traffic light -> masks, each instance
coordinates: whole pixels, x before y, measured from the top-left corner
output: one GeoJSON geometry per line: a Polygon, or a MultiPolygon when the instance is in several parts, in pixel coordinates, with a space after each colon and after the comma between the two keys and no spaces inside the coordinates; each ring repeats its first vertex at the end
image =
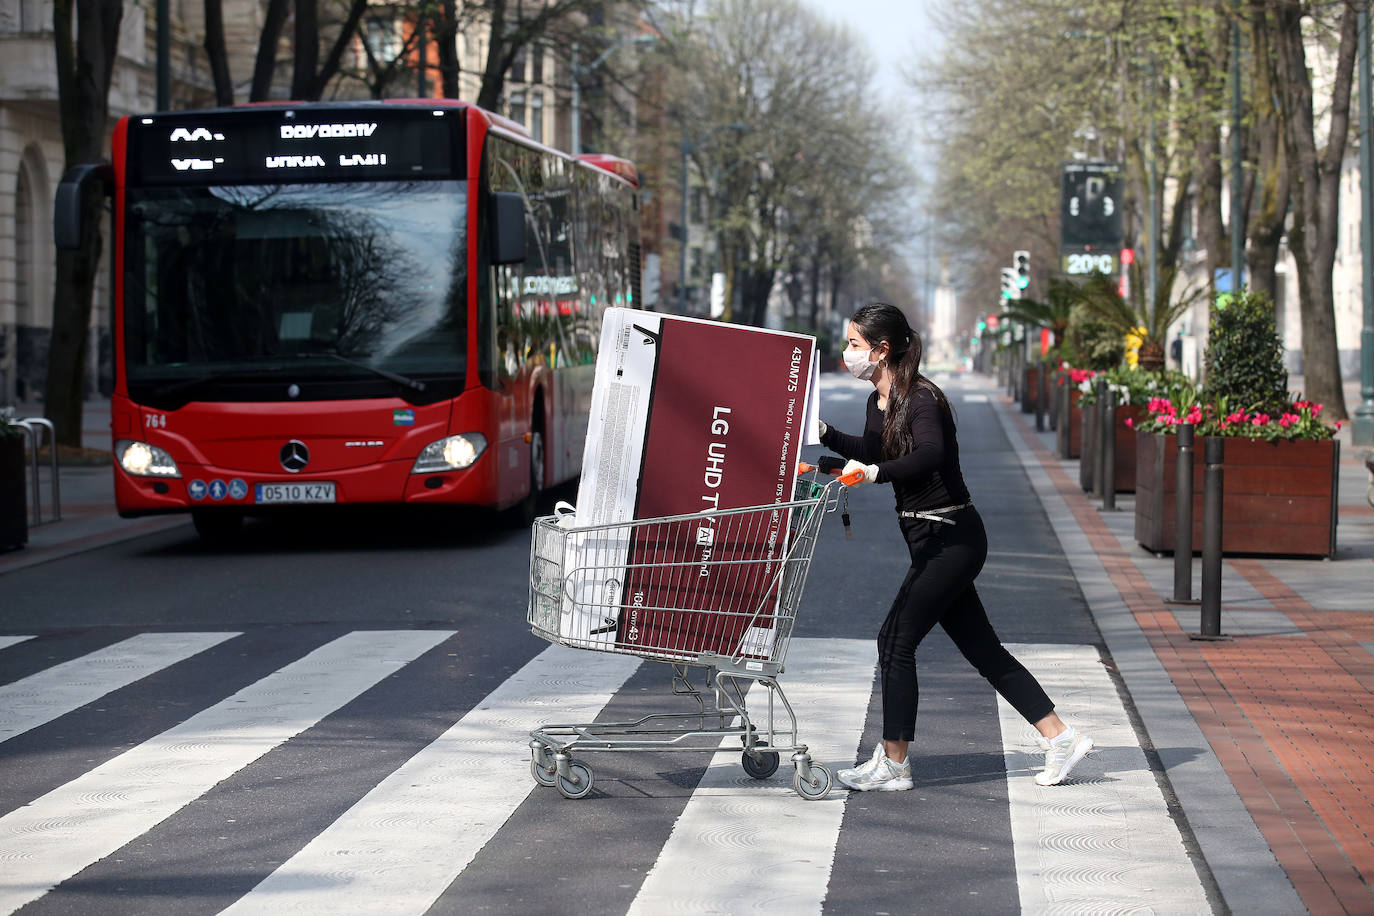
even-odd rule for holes
{"type": "Polygon", "coordinates": [[[1028,288],[1030,281],[1030,252],[1026,250],[1018,250],[1013,253],[1013,259],[1016,285],[1018,290],[1024,290],[1028,288]]]}
{"type": "Polygon", "coordinates": [[[1008,300],[1020,298],[1020,291],[1017,285],[1017,276],[1014,268],[1001,268],[1001,294],[1003,298],[1008,300]]]}

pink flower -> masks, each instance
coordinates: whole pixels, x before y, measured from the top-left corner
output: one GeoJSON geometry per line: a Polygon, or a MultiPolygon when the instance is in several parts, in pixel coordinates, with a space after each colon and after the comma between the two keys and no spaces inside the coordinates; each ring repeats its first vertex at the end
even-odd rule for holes
{"type": "Polygon", "coordinates": [[[1133,418],[1128,417],[1124,420],[1126,428],[1133,428],[1134,423],[1133,422],[1133,418]]]}
{"type": "Polygon", "coordinates": [[[1315,404],[1311,405],[1313,416],[1316,416],[1320,414],[1323,408],[1323,404],[1315,404]]]}
{"type": "Polygon", "coordinates": [[[1226,419],[1228,423],[1243,423],[1246,419],[1246,415],[1244,411],[1236,411],[1229,415],[1226,419]]]}
{"type": "Polygon", "coordinates": [[[1270,417],[1266,414],[1261,413],[1255,415],[1251,421],[1251,425],[1258,426],[1266,425],[1270,421],[1270,417]]]}
{"type": "Polygon", "coordinates": [[[1196,425],[1201,421],[1203,416],[1200,405],[1194,405],[1190,410],[1186,417],[1184,422],[1189,424],[1196,425]]]}
{"type": "Polygon", "coordinates": [[[1345,421],[1337,420],[1335,424],[1335,430],[1338,431],[1341,429],[1345,421]]]}

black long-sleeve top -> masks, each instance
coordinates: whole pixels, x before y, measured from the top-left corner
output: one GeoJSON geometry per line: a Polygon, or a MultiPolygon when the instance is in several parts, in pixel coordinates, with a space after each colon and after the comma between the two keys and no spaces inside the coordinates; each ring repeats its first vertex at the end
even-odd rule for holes
{"type": "Polygon", "coordinates": [[[885,414],[878,406],[878,392],[874,391],[867,402],[866,421],[862,436],[847,435],[829,426],[821,439],[823,445],[845,458],[878,465],[877,483],[892,482],[897,510],[925,511],[967,503],[971,500],[960,469],[953,415],[941,407],[933,391],[915,387],[911,393],[910,427],[915,446],[908,454],[889,460],[882,460],[882,436],[885,414]]]}

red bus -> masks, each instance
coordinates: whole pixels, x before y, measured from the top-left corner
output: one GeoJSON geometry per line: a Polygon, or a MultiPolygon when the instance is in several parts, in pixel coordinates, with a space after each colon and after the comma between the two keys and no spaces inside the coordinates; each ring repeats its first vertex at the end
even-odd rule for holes
{"type": "Polygon", "coordinates": [[[116,504],[124,517],[189,511],[203,537],[221,536],[237,528],[244,516],[299,504],[459,504],[531,511],[540,490],[579,475],[602,312],[639,301],[638,181],[632,164],[606,155],[574,158],[536,143],[515,123],[465,103],[424,101],[278,104],[125,117],[115,126],[112,165],[71,168],[56,195],[55,232],[59,246],[78,243],[82,185],[99,178],[113,197],[115,391],[111,402],[116,504]]]}

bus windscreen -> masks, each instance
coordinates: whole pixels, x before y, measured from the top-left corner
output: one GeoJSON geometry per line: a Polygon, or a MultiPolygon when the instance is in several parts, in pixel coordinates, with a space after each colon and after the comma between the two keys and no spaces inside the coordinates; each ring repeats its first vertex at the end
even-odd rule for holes
{"type": "Polygon", "coordinates": [[[242,185],[129,190],[124,295],[125,360],[130,391],[143,402],[170,408],[191,399],[270,400],[292,398],[282,380],[290,380],[318,400],[390,395],[421,403],[452,396],[463,388],[467,336],[465,183],[454,181],[242,185]]]}

